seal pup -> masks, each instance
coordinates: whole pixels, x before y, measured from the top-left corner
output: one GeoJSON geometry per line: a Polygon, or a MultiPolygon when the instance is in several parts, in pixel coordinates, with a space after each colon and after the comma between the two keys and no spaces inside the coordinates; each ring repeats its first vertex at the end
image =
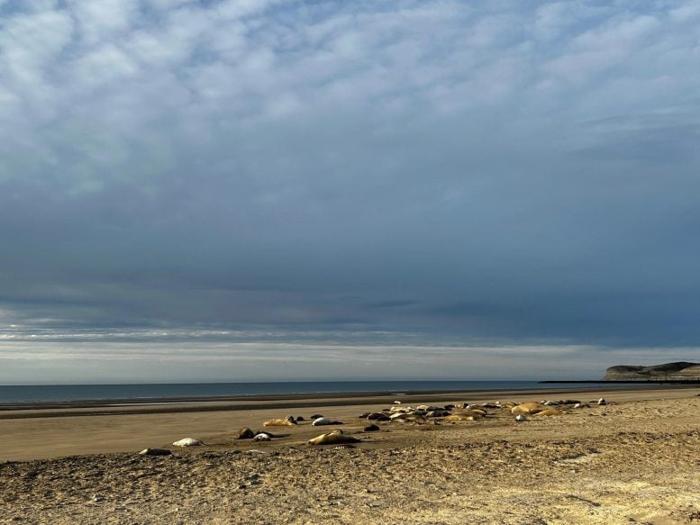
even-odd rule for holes
{"type": "Polygon", "coordinates": [[[270,434],[263,432],[256,434],[253,438],[254,441],[271,441],[272,437],[270,434]]]}

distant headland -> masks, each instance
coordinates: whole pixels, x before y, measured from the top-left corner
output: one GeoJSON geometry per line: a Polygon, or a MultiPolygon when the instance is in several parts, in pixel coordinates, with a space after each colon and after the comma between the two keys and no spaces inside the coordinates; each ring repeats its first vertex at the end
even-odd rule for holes
{"type": "Polygon", "coordinates": [[[686,362],[682,361],[650,366],[630,365],[618,365],[610,367],[606,370],[604,381],[693,381],[700,380],[700,363],[686,362]]]}

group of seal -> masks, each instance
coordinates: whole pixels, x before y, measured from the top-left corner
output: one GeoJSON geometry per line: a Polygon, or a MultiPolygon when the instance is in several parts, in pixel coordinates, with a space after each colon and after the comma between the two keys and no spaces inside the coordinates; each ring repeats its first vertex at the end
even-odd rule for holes
{"type": "MultiPolygon", "coordinates": [[[[588,408],[592,405],[604,406],[610,404],[607,400],[601,398],[585,404],[577,400],[547,400],[516,403],[512,402],[492,402],[452,404],[441,406],[423,404],[413,407],[396,401],[391,406],[380,411],[363,413],[359,417],[370,422],[362,431],[367,432],[376,432],[382,430],[378,424],[409,423],[421,425],[430,422],[434,424],[446,423],[451,424],[476,421],[495,416],[490,410],[506,411],[519,423],[527,421],[529,416],[543,417],[564,415],[570,409],[588,408]]],[[[311,445],[327,445],[350,444],[361,442],[357,438],[343,433],[342,429],[336,429],[310,439],[306,442],[311,445]]],[[[255,431],[245,426],[238,432],[237,440],[270,441],[277,436],[269,432],[255,431]]],[[[290,415],[284,418],[272,419],[263,422],[263,427],[292,427],[306,421],[302,416],[295,417],[290,415]]],[[[321,426],[344,425],[342,421],[317,414],[310,416],[311,426],[321,426]]],[[[171,446],[184,448],[204,446],[204,442],[198,439],[187,437],[174,442],[171,446]]],[[[173,453],[169,449],[155,448],[147,448],[138,453],[144,456],[165,456],[173,453]]]]}

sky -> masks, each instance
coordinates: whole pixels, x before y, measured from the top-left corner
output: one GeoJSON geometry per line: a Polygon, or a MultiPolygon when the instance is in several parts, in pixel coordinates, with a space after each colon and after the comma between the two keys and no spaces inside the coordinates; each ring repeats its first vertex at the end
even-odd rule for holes
{"type": "Polygon", "coordinates": [[[700,4],[695,0],[542,1],[358,0],[0,0],[0,383],[32,383],[342,379],[507,379],[598,378],[606,366],[700,359],[700,4]]]}

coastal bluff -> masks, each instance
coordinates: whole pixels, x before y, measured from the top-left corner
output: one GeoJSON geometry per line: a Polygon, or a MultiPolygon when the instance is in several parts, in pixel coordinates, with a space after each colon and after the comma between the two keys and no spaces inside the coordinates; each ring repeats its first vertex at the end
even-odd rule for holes
{"type": "Polygon", "coordinates": [[[608,368],[603,379],[607,381],[623,380],[627,381],[634,380],[644,381],[683,380],[700,380],[700,363],[684,362],[674,362],[664,364],[648,366],[624,365],[617,365],[608,368]]]}

